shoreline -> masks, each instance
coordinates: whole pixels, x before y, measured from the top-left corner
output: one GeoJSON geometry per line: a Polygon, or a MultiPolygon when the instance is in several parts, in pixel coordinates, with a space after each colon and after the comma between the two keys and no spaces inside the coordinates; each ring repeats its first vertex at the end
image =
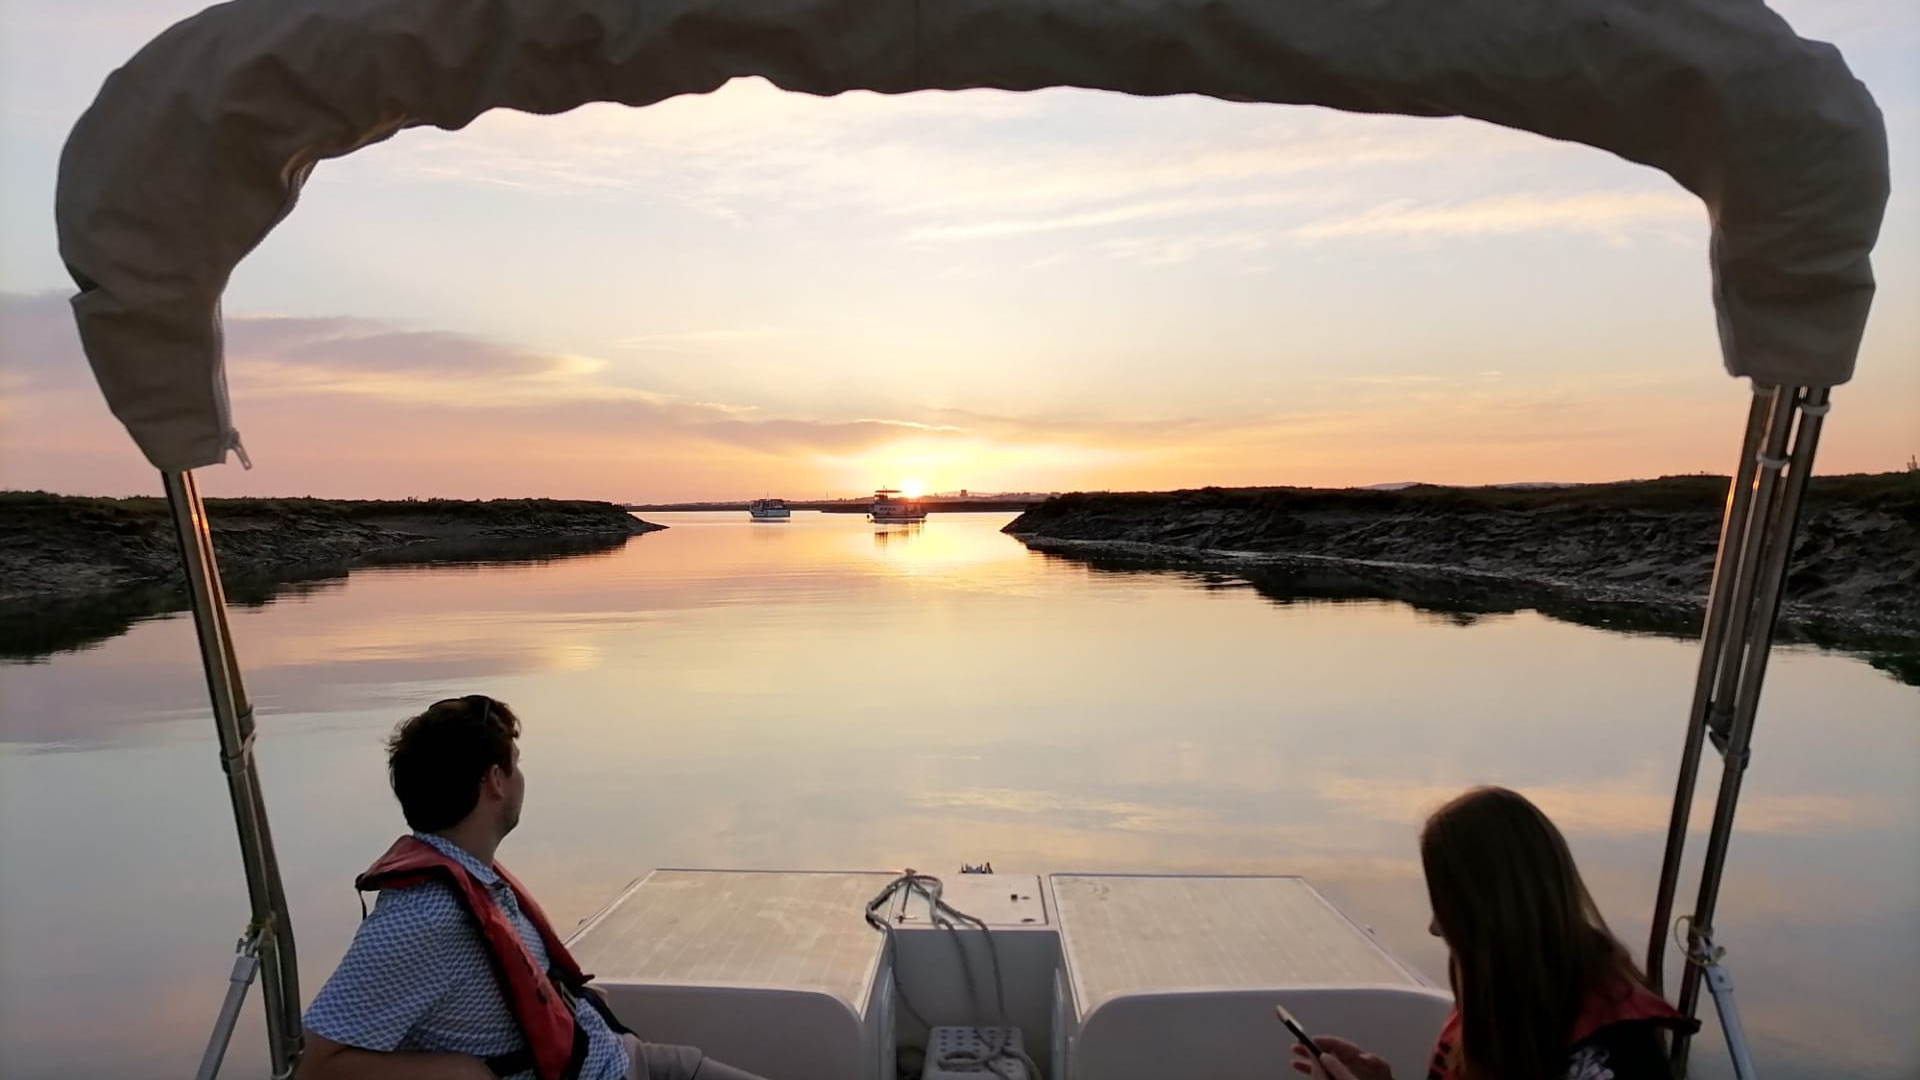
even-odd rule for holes
{"type": "MultiPolygon", "coordinates": [[[[1478,570],[1458,566],[1354,559],[1326,555],[1199,549],[1127,541],[1075,540],[1012,534],[1032,551],[1109,569],[1211,572],[1245,578],[1256,585],[1266,575],[1322,577],[1356,581],[1398,581],[1411,595],[1440,597],[1451,593],[1512,596],[1517,607],[1533,606],[1519,597],[1554,598],[1570,604],[1645,609],[1650,622],[1661,624],[1690,621],[1689,635],[1697,634],[1706,597],[1591,584],[1557,578],[1478,570]]],[[[1789,601],[1782,604],[1780,640],[1826,643],[1849,637],[1864,643],[1887,640],[1920,642],[1920,634],[1910,626],[1863,618],[1789,601]],[[1812,629],[1812,634],[1792,633],[1812,629]]],[[[1380,599],[1407,599],[1397,594],[1380,599]]]]}
{"type": "MultiPolygon", "coordinates": [[[[1177,492],[1074,495],[1051,500],[1010,523],[1005,530],[1035,552],[1091,563],[1312,581],[1315,589],[1335,580],[1354,593],[1442,603],[1453,593],[1508,607],[1542,605],[1607,609],[1601,623],[1642,616],[1674,633],[1696,633],[1706,602],[1727,479],[1678,476],[1661,480],[1550,489],[1205,489],[1177,492]]],[[[1781,639],[1903,655],[1920,653],[1920,472],[1814,478],[1809,490],[1780,619],[1781,639]]]]}
{"type": "MultiPolygon", "coordinates": [[[[914,500],[931,513],[975,513],[1025,511],[1043,502],[1051,495],[1017,495],[1013,496],[924,497],[914,500]]],[[[705,502],[625,504],[623,508],[633,512],[747,512],[749,501],[705,502]]],[[[873,501],[871,497],[852,499],[802,500],[784,500],[790,509],[796,511],[814,511],[830,514],[864,514],[869,512],[873,501]]]]}
{"type": "MultiPolygon", "coordinates": [[[[284,583],[332,575],[358,565],[417,557],[419,561],[436,561],[448,547],[501,548],[507,560],[544,550],[563,555],[583,545],[615,543],[666,527],[641,520],[613,503],[538,499],[462,500],[239,499],[205,500],[222,581],[230,588],[284,583]]],[[[184,575],[165,499],[72,497],[36,492],[0,492],[0,614],[109,599],[119,594],[180,588],[184,575]]]]}

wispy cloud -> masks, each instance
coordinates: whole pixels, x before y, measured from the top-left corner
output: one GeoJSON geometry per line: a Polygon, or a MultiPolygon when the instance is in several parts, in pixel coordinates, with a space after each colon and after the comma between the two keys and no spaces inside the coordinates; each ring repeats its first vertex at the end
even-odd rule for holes
{"type": "MultiPolygon", "coordinates": [[[[905,438],[943,438],[963,433],[953,424],[883,417],[821,418],[762,416],[759,405],[697,400],[608,382],[606,361],[524,348],[465,334],[397,327],[367,318],[299,318],[230,315],[225,323],[236,417],[257,453],[283,428],[336,425],[337,431],[373,429],[383,441],[406,442],[440,439],[464,452],[537,440],[553,445],[694,440],[754,454],[844,454],[905,438]],[[267,435],[255,439],[253,417],[271,417],[267,435]]],[[[0,339],[5,341],[6,378],[20,400],[59,404],[58,412],[104,415],[64,301],[57,295],[0,294],[0,339]]],[[[43,431],[9,431],[31,445],[43,431]]],[[[124,445],[109,433],[98,438],[103,445],[124,445]]]]}
{"type": "Polygon", "coordinates": [[[1423,204],[1400,199],[1334,220],[1318,222],[1293,229],[1292,236],[1316,240],[1363,237],[1474,236],[1526,233],[1572,233],[1619,239],[1639,229],[1698,225],[1704,216],[1698,202],[1683,193],[1629,192],[1599,192],[1570,196],[1504,195],[1448,205],[1423,204]]]}
{"type": "Polygon", "coordinates": [[[1165,199],[1133,203],[1102,209],[1030,218],[972,222],[908,230],[906,239],[917,242],[982,239],[1189,217],[1226,211],[1269,208],[1297,201],[1295,197],[1281,193],[1203,198],[1165,199]]]}
{"type": "Polygon", "coordinates": [[[660,352],[700,352],[743,344],[776,340],[795,336],[799,331],[777,327],[738,328],[644,334],[621,339],[614,343],[617,347],[660,352]]]}
{"type": "Polygon", "coordinates": [[[1249,254],[1266,250],[1272,246],[1274,238],[1264,233],[1246,231],[1215,233],[1190,233],[1168,237],[1126,237],[1107,240],[1095,246],[1096,251],[1108,257],[1145,266],[1170,266],[1188,262],[1205,255],[1219,253],[1249,254]]]}
{"type": "Polygon", "coordinates": [[[1361,171],[1422,185],[1460,160],[1537,162],[1580,151],[1475,123],[1355,116],[1177,100],[1145,101],[1074,91],[1019,95],[979,91],[898,98],[856,92],[827,101],[782,93],[760,80],[738,80],[712,95],[671,100],[641,111],[595,105],[558,118],[493,113],[460,134],[415,133],[379,151],[381,171],[390,178],[506,186],[568,197],[639,196],[736,222],[766,225],[827,209],[846,215],[851,232],[890,232],[905,245],[981,240],[1090,229],[1180,230],[1198,219],[1266,212],[1287,205],[1333,201],[1357,216],[1374,197],[1351,178],[1361,171]],[[1069,100],[1081,123],[1063,127],[1061,104],[1069,100]]]}

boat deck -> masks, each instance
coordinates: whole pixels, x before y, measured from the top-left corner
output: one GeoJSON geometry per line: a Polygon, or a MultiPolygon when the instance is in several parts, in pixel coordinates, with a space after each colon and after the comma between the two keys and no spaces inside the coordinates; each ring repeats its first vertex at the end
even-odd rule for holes
{"type": "Polygon", "coordinates": [[[1160,1080],[1172,1076],[1205,1076],[1212,1080],[1269,1080],[1285,1067],[1290,1041],[1272,1014],[1283,1003],[1313,1030],[1339,1030],[1388,1057],[1400,1075],[1419,1075],[1450,998],[1386,950],[1302,878],[1129,875],[956,875],[948,880],[947,901],[985,921],[990,931],[932,926],[923,899],[897,896],[885,910],[893,941],[864,922],[865,905],[895,877],[892,873],[657,870],[638,882],[580,928],[571,945],[626,1022],[652,1040],[698,1044],[718,1059],[783,1080],[897,1080],[898,1047],[925,1046],[928,1032],[912,1012],[936,1026],[1015,1024],[1044,1075],[1055,1080],[1160,1080]]]}
{"type": "Polygon", "coordinates": [[[1263,990],[1277,986],[1428,986],[1426,981],[1394,958],[1300,877],[1184,877],[1103,875],[1056,875],[1051,878],[1065,958],[1077,1001],[1088,1014],[1108,1001],[1139,994],[1184,991],[1263,990]]]}
{"type": "Polygon", "coordinates": [[[736,871],[655,870],[577,931],[576,959],[603,980],[616,983],[745,988],[825,994],[856,1012],[864,1008],[881,960],[883,940],[863,919],[864,905],[894,876],[886,873],[799,873],[736,871]]]}

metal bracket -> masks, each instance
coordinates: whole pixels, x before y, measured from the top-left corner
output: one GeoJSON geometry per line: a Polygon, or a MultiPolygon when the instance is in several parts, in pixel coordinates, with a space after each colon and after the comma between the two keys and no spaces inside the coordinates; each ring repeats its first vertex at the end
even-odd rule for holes
{"type": "Polygon", "coordinates": [[[256,736],[253,707],[249,704],[238,715],[238,725],[241,733],[237,750],[229,755],[223,748],[220,752],[220,762],[223,772],[230,777],[237,772],[244,773],[251,769],[253,752],[256,736]]]}
{"type": "Polygon", "coordinates": [[[242,1007],[260,968],[259,949],[266,928],[254,923],[236,943],[236,954],[229,978],[229,987],[196,1075],[196,1080],[214,1080],[220,1070],[242,1007]]]}
{"type": "Polygon", "coordinates": [[[1696,929],[1689,927],[1687,960],[1700,969],[1715,1006],[1737,1080],[1756,1080],[1757,1074],[1736,1005],[1733,982],[1729,969],[1722,963],[1727,951],[1715,943],[1710,928],[1696,929]]]}

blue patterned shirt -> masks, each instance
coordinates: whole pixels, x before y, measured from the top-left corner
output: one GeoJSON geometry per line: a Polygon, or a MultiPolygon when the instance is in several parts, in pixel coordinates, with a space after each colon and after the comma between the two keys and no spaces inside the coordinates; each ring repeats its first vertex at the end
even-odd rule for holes
{"type": "MultiPolygon", "coordinates": [[[[382,891],[371,914],[361,922],[348,952],[305,1012],[306,1029],[342,1045],[383,1052],[448,1052],[490,1057],[522,1049],[525,1041],[493,974],[484,942],[460,899],[445,882],[431,881],[408,888],[382,891]]],[[[413,835],[461,864],[488,888],[543,971],[549,963],[544,941],[518,905],[511,887],[493,870],[456,845],[436,835],[417,833],[413,835]]],[[[582,1080],[622,1080],[629,1065],[624,1044],[589,1003],[578,1001],[575,1014],[590,1043],[581,1074],[582,1080]]],[[[513,1080],[534,1080],[532,1070],[516,1074],[513,1080]]]]}

